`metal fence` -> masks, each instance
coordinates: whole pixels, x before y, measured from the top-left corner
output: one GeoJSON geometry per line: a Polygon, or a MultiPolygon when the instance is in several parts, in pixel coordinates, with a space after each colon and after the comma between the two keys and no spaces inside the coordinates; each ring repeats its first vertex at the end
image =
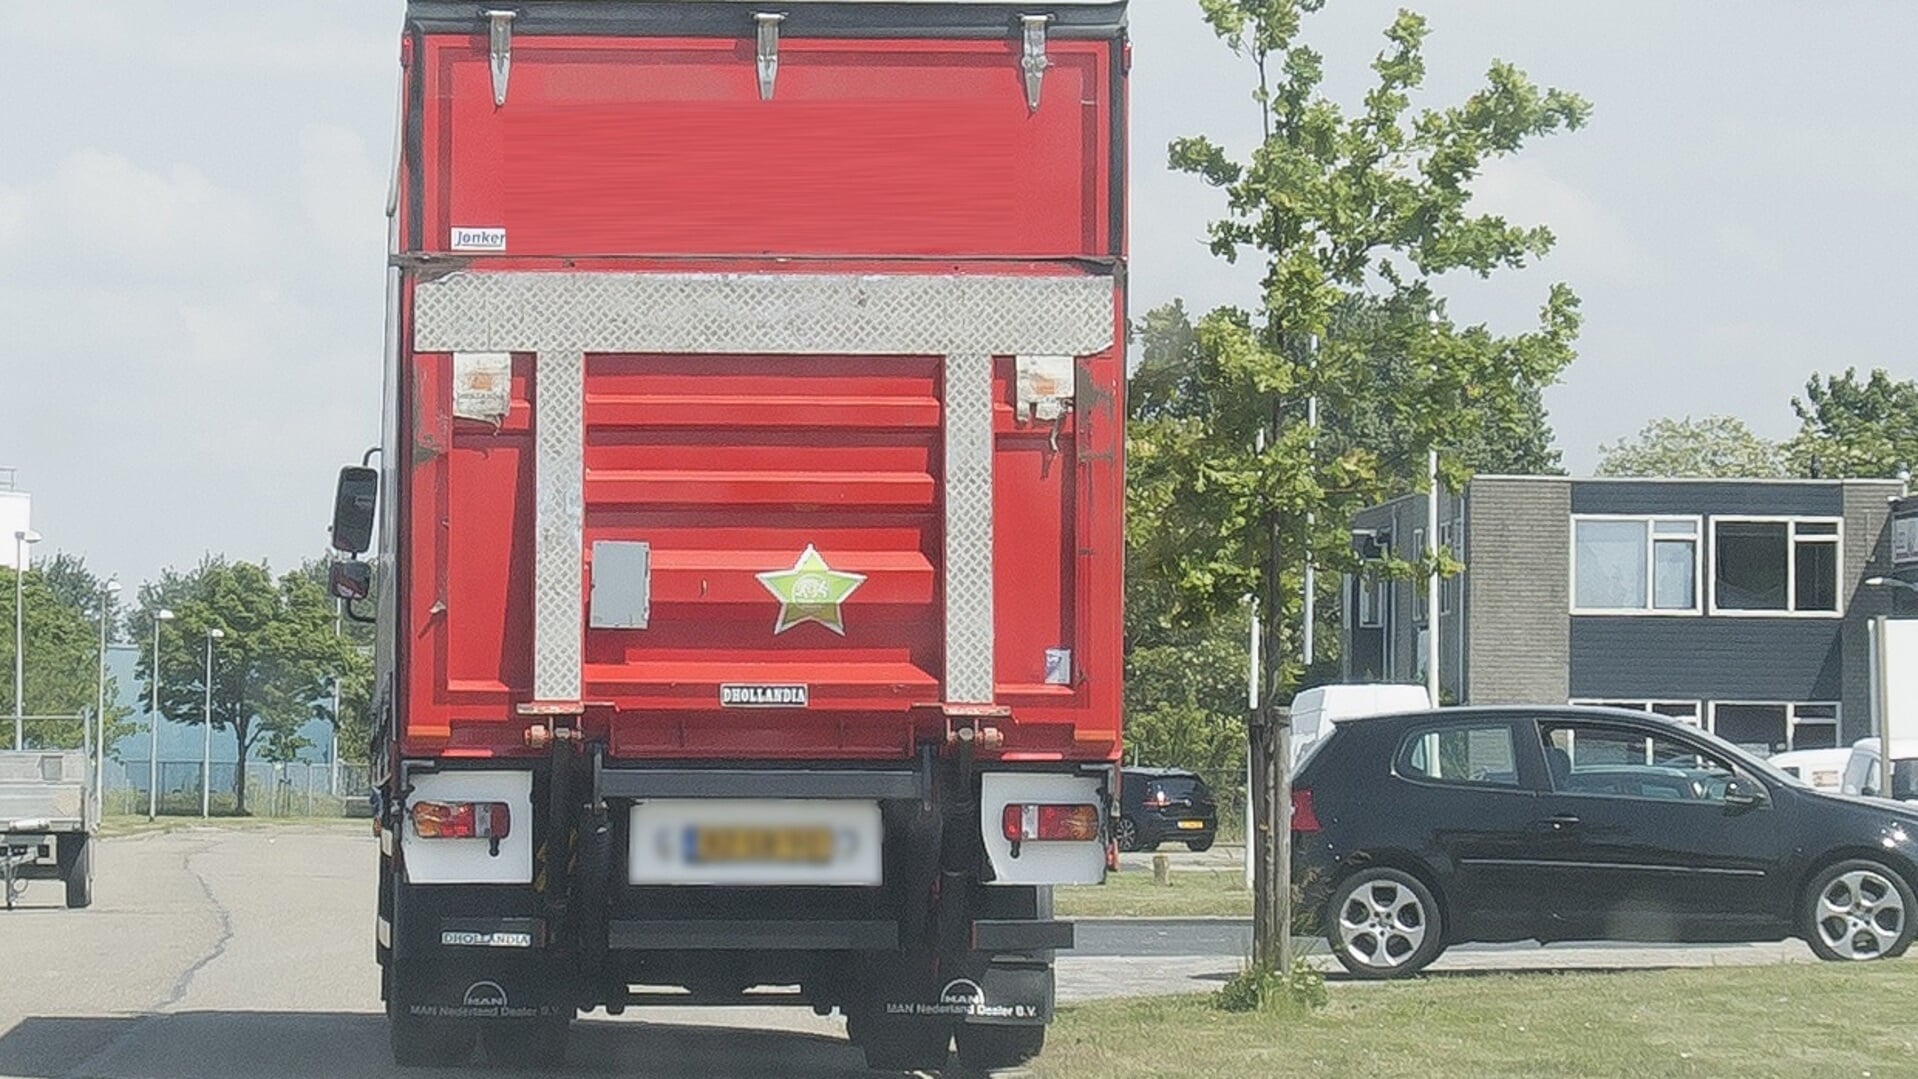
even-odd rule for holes
{"type": "MultiPolygon", "coordinates": [[[[284,818],[315,817],[360,817],[369,815],[370,770],[365,764],[310,762],[280,763],[253,761],[246,764],[246,811],[249,816],[284,818]]],[[[199,816],[202,806],[202,763],[197,760],[161,760],[157,767],[158,812],[167,816],[199,816]]],[[[148,810],[150,766],[146,758],[107,762],[104,805],[106,814],[143,814],[148,810]]],[[[211,764],[206,801],[211,816],[231,816],[237,812],[236,764],[229,762],[211,764]]]]}

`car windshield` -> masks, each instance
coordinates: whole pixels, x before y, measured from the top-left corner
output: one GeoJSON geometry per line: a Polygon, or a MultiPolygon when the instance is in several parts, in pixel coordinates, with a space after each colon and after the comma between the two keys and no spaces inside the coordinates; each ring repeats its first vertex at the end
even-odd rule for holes
{"type": "Polygon", "coordinates": [[[1739,766],[1757,775],[1785,785],[1804,787],[1806,783],[1766,760],[1708,731],[1687,725],[1685,733],[1704,742],[1722,756],[1730,759],[1739,766]]]}
{"type": "Polygon", "coordinates": [[[1148,784],[1147,791],[1148,798],[1161,793],[1167,801],[1210,801],[1210,794],[1202,780],[1194,776],[1166,776],[1152,779],[1148,784]]]}

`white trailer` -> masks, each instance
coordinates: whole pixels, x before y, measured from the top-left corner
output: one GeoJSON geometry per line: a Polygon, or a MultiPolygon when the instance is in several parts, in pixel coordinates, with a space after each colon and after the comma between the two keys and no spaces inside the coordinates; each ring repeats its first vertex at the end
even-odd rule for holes
{"type": "Polygon", "coordinates": [[[12,909],[30,880],[59,880],[65,884],[68,908],[84,908],[91,904],[93,875],[93,839],[98,826],[98,810],[90,787],[91,767],[87,752],[60,750],[0,751],[0,887],[7,909],[12,909]]]}

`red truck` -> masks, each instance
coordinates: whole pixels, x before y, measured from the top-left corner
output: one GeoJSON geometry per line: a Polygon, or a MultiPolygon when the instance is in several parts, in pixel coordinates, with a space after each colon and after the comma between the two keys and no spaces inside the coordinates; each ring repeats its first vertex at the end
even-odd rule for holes
{"type": "Polygon", "coordinates": [[[343,471],[335,508],[333,588],[355,616],[377,622],[375,798],[381,849],[376,947],[396,1058],[404,1065],[459,1061],[476,1041],[507,1062],[556,1062],[576,1014],[601,1007],[788,1002],[843,1016],[874,1068],[910,1068],[1011,1065],[1038,1053],[1054,1006],[1053,957],[1074,935],[1052,912],[1052,886],[1101,882],[1108,867],[1121,746],[1127,46],[1124,0],[1018,3],[945,0],[521,0],[508,4],[410,0],[401,45],[402,103],[392,200],[383,440],[377,459],[343,471]]]}

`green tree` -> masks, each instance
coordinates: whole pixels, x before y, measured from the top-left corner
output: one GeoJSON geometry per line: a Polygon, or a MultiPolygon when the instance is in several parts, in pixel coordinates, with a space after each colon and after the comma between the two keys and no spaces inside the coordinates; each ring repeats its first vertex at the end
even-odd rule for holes
{"type": "Polygon", "coordinates": [[[1571,360],[1579,320],[1576,297],[1563,285],[1550,288],[1536,331],[1507,337],[1450,320],[1432,282],[1446,272],[1522,267],[1552,248],[1552,233],[1470,211],[1471,183],[1487,160],[1516,152],[1529,139],[1581,126],[1589,109],[1576,95],[1538,88],[1511,64],[1493,63],[1485,87],[1457,106],[1413,111],[1410,97],[1424,81],[1425,19],[1405,11],[1390,25],[1363,108],[1351,116],[1320,92],[1324,60],[1300,39],[1302,21],[1322,0],[1200,0],[1206,19],[1235,53],[1252,61],[1266,137],[1246,161],[1203,136],[1174,141],[1171,164],[1225,191],[1229,215],[1211,227],[1212,249],[1229,260],[1253,252],[1266,263],[1258,310],[1220,309],[1198,319],[1185,343],[1190,368],[1134,391],[1158,394],[1139,408],[1129,434],[1135,571],[1150,580],[1137,589],[1164,594],[1163,623],[1196,626],[1239,609],[1246,595],[1258,596],[1266,639],[1266,705],[1286,700],[1303,675],[1296,642],[1303,565],[1308,557],[1332,573],[1351,562],[1349,523],[1354,512],[1400,490],[1403,469],[1357,438],[1317,437],[1303,421],[1307,399],[1316,397],[1333,417],[1386,413],[1408,447],[1441,449],[1447,480],[1456,486],[1470,474],[1460,449],[1493,441],[1496,428],[1527,412],[1521,388],[1548,386],[1571,360]],[[1381,351],[1401,367],[1389,389],[1370,384],[1381,351]],[[1362,331],[1351,328],[1354,310],[1365,313],[1362,331]]]}
{"type": "Polygon", "coordinates": [[[1801,424],[1799,434],[1786,445],[1787,454],[1797,474],[1844,478],[1892,478],[1918,465],[1918,380],[1895,381],[1885,370],[1877,369],[1861,382],[1856,369],[1849,369],[1841,376],[1811,376],[1804,397],[1794,397],[1792,404],[1801,424]]]}
{"type": "Polygon", "coordinates": [[[65,552],[57,552],[52,558],[39,564],[35,570],[44,576],[47,587],[61,604],[77,612],[97,628],[104,607],[109,619],[109,639],[117,639],[119,624],[118,600],[107,593],[105,587],[107,582],[89,569],[83,557],[65,552]]]}
{"type": "MultiPolygon", "coordinates": [[[[339,616],[337,602],[329,596],[327,601],[336,611],[335,627],[346,646],[339,656],[337,700],[340,708],[332,718],[336,730],[340,759],[362,764],[368,760],[373,732],[374,639],[373,626],[339,616]]],[[[329,557],[306,560],[298,572],[324,591],[328,588],[329,557]]],[[[378,583],[376,578],[373,596],[359,606],[363,613],[377,605],[378,583]]]]}
{"type": "MultiPolygon", "coordinates": [[[[24,708],[27,715],[51,717],[92,717],[98,706],[99,635],[97,595],[89,610],[69,602],[66,571],[79,561],[63,554],[30,569],[21,582],[25,644],[24,708]]],[[[14,571],[0,566],[0,595],[4,595],[5,615],[0,621],[0,713],[11,717],[14,700],[14,571]]],[[[39,748],[79,748],[89,735],[78,720],[37,720],[23,725],[27,746],[39,748]]],[[[107,744],[131,729],[123,722],[130,713],[116,704],[117,688],[110,677],[107,686],[107,744]]],[[[13,731],[11,719],[0,725],[1,748],[11,748],[13,731]]]]}
{"type": "MultiPolygon", "coordinates": [[[[1168,603],[1141,591],[1157,582],[1147,574],[1133,574],[1129,587],[1128,743],[1163,755],[1144,757],[1150,763],[1204,769],[1200,757],[1171,754],[1171,745],[1149,736],[1154,708],[1190,701],[1216,729],[1242,731],[1245,707],[1246,611],[1228,611],[1221,624],[1176,628],[1157,624],[1168,613],[1168,603]],[[1166,663],[1167,683],[1149,673],[1159,648],[1173,655],[1230,652],[1235,675],[1222,686],[1198,668],[1166,663]]],[[[1319,452],[1369,451],[1377,458],[1380,487],[1392,493],[1423,486],[1428,463],[1420,432],[1408,426],[1398,403],[1420,378],[1404,351],[1393,347],[1392,326],[1426,320],[1429,309],[1394,314],[1372,296],[1353,296],[1335,312],[1327,336],[1346,342],[1357,356],[1358,377],[1339,396],[1338,407],[1320,409],[1319,452]]],[[[1141,359],[1129,383],[1132,414],[1148,432],[1155,421],[1197,418],[1204,401],[1205,358],[1183,301],[1175,300],[1147,313],[1135,328],[1141,359]]],[[[1542,400],[1543,385],[1514,370],[1508,392],[1488,396],[1492,412],[1450,451],[1460,466],[1474,473],[1549,474],[1561,470],[1542,400]]],[[[1341,668],[1341,559],[1336,555],[1318,582],[1316,663],[1301,675],[1302,685],[1336,680],[1341,668]]],[[[1152,495],[1176,492],[1181,476],[1160,476],[1135,464],[1131,518],[1137,525],[1132,559],[1136,565],[1148,557],[1143,548],[1156,532],[1152,495]]]]}
{"type": "Polygon", "coordinates": [[[1728,415],[1714,415],[1696,419],[1656,419],[1647,424],[1636,437],[1601,446],[1601,458],[1596,474],[1613,477],[1714,478],[1776,478],[1788,475],[1785,455],[1781,446],[1754,433],[1743,420],[1728,415]]]}
{"type": "MultiPolygon", "coordinates": [[[[234,737],[237,760],[234,787],[236,812],[246,813],[246,763],[256,750],[268,759],[287,760],[301,749],[300,728],[313,718],[331,718],[330,675],[346,662],[347,644],[334,635],[332,608],[320,586],[297,571],[275,579],[267,566],[209,556],[192,572],[169,571],[141,589],[140,606],[129,621],[138,638],[150,641],[156,612],[169,608],[176,617],[162,627],[161,711],[172,720],[193,726],[204,722],[206,652],[209,630],[218,629],[225,635],[215,643],[211,701],[213,727],[234,737]]],[[[151,691],[151,650],[141,661],[140,674],[151,691]]]]}

